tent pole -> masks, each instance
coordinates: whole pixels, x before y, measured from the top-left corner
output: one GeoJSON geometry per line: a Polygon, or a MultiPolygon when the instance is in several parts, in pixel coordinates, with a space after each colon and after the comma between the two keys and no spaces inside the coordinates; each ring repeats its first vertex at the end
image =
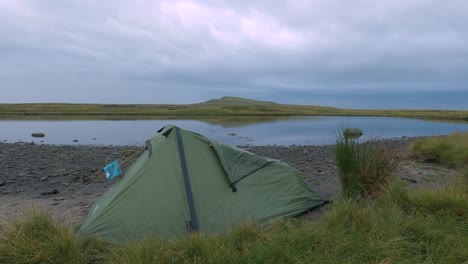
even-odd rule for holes
{"type": "Polygon", "coordinates": [[[198,231],[198,226],[195,208],[192,193],[189,177],[187,167],[183,144],[179,128],[175,126],[176,130],[176,134],[179,153],[182,170],[183,177],[184,179],[184,183],[189,210],[191,220],[187,222],[187,228],[190,233],[198,231]]]}

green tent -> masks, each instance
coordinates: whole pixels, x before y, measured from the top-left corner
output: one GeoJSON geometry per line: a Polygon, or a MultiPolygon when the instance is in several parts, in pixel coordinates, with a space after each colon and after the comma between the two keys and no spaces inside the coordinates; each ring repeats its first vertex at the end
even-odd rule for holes
{"type": "Polygon", "coordinates": [[[147,146],[145,151],[116,183],[94,203],[80,229],[80,233],[94,235],[108,241],[136,241],[149,236],[159,236],[169,239],[177,239],[182,238],[193,232],[201,232],[205,234],[226,232],[234,226],[250,222],[264,224],[271,220],[294,216],[327,201],[313,192],[304,181],[302,173],[283,162],[264,158],[244,150],[211,141],[199,134],[168,125],[161,129],[156,137],[146,142],[147,146]]]}

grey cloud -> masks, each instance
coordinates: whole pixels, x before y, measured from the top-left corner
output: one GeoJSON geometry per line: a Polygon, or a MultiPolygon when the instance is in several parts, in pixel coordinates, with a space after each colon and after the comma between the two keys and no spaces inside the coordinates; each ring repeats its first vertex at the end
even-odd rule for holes
{"type": "Polygon", "coordinates": [[[468,4],[463,1],[444,2],[415,0],[407,1],[300,1],[235,1],[187,1],[183,7],[170,6],[171,0],[166,11],[162,6],[165,1],[143,1],[44,1],[4,2],[10,5],[0,4],[0,78],[4,79],[2,101],[34,101],[48,99],[53,101],[148,102],[148,94],[155,94],[154,102],[177,101],[177,93],[187,96],[182,101],[190,102],[201,96],[206,99],[223,94],[270,96],[283,93],[298,94],[325,91],[371,90],[375,91],[406,90],[468,90],[468,34],[468,4]],[[252,27],[243,28],[238,19],[245,19],[252,27]],[[194,9],[184,16],[184,8],[194,9]],[[282,37],[277,44],[267,42],[282,37]],[[112,96],[107,95],[114,89],[119,92],[112,96]],[[14,92],[31,95],[25,97],[14,92]]]}

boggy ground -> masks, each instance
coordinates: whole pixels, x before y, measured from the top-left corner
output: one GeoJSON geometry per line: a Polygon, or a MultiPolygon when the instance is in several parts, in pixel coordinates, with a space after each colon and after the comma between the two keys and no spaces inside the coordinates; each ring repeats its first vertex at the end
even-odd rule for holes
{"type": "MultiPolygon", "coordinates": [[[[79,223],[83,221],[91,204],[104,192],[111,186],[112,182],[106,179],[102,170],[103,166],[115,160],[119,160],[124,171],[143,152],[143,147],[137,146],[74,146],[36,145],[28,143],[0,143],[0,223],[5,221],[12,215],[35,208],[43,209],[74,223],[79,223]]],[[[326,146],[244,146],[243,148],[263,156],[284,161],[303,172],[306,176],[308,184],[318,193],[323,196],[331,199],[339,195],[340,184],[337,174],[336,165],[332,145],[326,146]]],[[[446,184],[452,176],[457,175],[459,171],[432,164],[421,163],[410,154],[409,147],[414,138],[401,138],[382,141],[395,157],[402,161],[397,170],[396,175],[412,186],[435,187],[446,184]]],[[[309,219],[318,219],[327,207],[312,211],[304,216],[309,219]]]]}

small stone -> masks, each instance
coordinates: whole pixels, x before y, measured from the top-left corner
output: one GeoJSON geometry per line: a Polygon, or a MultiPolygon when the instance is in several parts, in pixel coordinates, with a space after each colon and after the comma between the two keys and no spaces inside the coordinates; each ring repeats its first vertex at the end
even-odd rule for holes
{"type": "Polygon", "coordinates": [[[31,134],[32,137],[36,137],[40,138],[45,137],[45,133],[40,132],[36,132],[31,134]]]}
{"type": "Polygon", "coordinates": [[[400,179],[406,180],[413,183],[417,183],[418,181],[414,179],[403,177],[400,179]]]}
{"type": "Polygon", "coordinates": [[[6,185],[6,181],[2,180],[0,180],[0,186],[5,186],[6,185]]]}
{"type": "Polygon", "coordinates": [[[56,201],[60,201],[65,199],[65,197],[57,197],[53,199],[56,201]]]}
{"type": "Polygon", "coordinates": [[[229,136],[236,136],[238,134],[234,133],[228,133],[229,136]]]}
{"type": "Polygon", "coordinates": [[[345,138],[349,138],[354,139],[358,138],[363,135],[363,132],[358,128],[348,128],[343,131],[343,135],[345,138]]]}
{"type": "Polygon", "coordinates": [[[60,191],[57,189],[52,189],[54,190],[40,192],[41,195],[47,195],[58,194],[60,191]]]}
{"type": "Polygon", "coordinates": [[[91,195],[94,194],[90,191],[86,191],[84,192],[83,193],[83,194],[87,195],[91,195]]]}
{"type": "Polygon", "coordinates": [[[48,176],[43,176],[45,177],[41,177],[40,180],[41,181],[46,181],[48,178],[48,176]]]}
{"type": "Polygon", "coordinates": [[[76,139],[74,139],[73,142],[78,142],[78,140],[76,139]]]}

